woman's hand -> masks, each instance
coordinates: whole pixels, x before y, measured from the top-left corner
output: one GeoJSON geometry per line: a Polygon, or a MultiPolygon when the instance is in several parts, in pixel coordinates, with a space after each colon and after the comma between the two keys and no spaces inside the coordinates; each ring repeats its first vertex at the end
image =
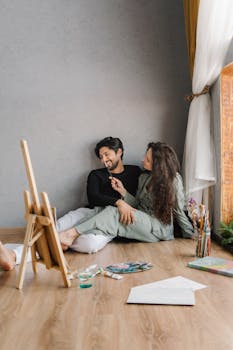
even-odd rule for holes
{"type": "Polygon", "coordinates": [[[127,225],[132,224],[134,221],[134,217],[133,212],[136,210],[124,201],[125,200],[120,199],[115,203],[118,209],[120,215],[120,219],[119,220],[122,224],[127,225]]]}
{"type": "Polygon", "coordinates": [[[126,192],[127,192],[122,183],[120,180],[114,177],[110,177],[112,188],[119,193],[123,198],[126,194],[126,192]]]}

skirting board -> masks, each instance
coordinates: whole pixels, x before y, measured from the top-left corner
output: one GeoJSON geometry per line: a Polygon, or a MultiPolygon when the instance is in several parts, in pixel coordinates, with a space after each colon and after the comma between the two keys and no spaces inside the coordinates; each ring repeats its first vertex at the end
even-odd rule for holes
{"type": "Polygon", "coordinates": [[[0,226],[0,234],[20,234],[25,233],[26,228],[24,227],[12,227],[8,228],[10,227],[2,228],[0,226]]]}

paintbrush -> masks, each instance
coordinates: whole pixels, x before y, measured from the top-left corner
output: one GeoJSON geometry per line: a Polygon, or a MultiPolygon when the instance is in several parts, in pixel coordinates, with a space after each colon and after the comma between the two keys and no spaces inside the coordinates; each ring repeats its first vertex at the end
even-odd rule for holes
{"type": "Polygon", "coordinates": [[[104,162],[104,164],[110,177],[114,177],[113,176],[110,170],[109,169],[109,168],[106,162],[104,162]]]}

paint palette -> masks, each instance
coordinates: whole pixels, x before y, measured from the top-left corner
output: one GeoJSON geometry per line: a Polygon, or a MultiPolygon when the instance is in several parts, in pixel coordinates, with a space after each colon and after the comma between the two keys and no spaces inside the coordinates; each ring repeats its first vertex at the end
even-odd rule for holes
{"type": "Polygon", "coordinates": [[[123,262],[110,265],[105,268],[107,270],[114,273],[119,273],[121,274],[126,273],[141,272],[152,268],[153,266],[151,263],[142,261],[138,261],[134,262],[123,262]]]}

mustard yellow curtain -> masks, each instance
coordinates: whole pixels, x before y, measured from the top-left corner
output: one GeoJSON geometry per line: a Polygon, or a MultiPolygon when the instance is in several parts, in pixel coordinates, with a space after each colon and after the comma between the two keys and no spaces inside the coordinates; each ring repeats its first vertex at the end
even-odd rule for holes
{"type": "Polygon", "coordinates": [[[200,0],[183,0],[185,24],[186,37],[188,49],[188,50],[189,61],[191,80],[193,76],[194,62],[196,46],[196,33],[197,23],[199,4],[200,0]]]}

